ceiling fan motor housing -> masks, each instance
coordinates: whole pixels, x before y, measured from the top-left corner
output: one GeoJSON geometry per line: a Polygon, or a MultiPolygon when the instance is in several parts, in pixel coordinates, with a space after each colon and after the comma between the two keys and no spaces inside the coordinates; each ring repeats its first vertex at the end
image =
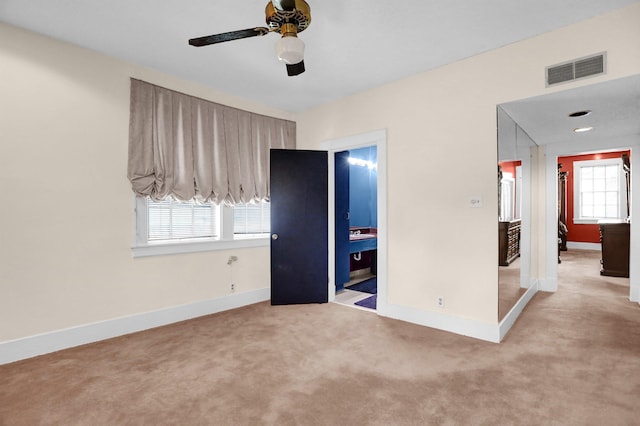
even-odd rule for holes
{"type": "Polygon", "coordinates": [[[310,7],[305,0],[272,0],[267,3],[265,10],[267,27],[257,27],[193,38],[188,41],[190,45],[200,47],[235,40],[258,36],[263,36],[271,32],[281,33],[281,38],[277,41],[275,46],[278,59],[286,64],[288,76],[295,76],[305,72],[304,55],[304,43],[296,34],[305,30],[311,23],[310,7]]]}
{"type": "Polygon", "coordinates": [[[274,0],[268,2],[265,9],[266,19],[266,23],[270,30],[280,33],[284,36],[294,36],[298,33],[303,31],[310,25],[311,21],[310,7],[305,0],[282,0],[278,1],[274,0]]]}

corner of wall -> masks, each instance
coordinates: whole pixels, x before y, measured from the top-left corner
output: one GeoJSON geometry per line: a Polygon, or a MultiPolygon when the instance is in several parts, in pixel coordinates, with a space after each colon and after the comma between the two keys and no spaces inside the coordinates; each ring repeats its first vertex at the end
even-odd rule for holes
{"type": "Polygon", "coordinates": [[[181,321],[187,320],[269,300],[270,296],[270,289],[267,288],[188,304],[109,320],[56,331],[5,342],[0,342],[0,365],[6,364],[33,357],[103,340],[150,329],[181,321]]]}

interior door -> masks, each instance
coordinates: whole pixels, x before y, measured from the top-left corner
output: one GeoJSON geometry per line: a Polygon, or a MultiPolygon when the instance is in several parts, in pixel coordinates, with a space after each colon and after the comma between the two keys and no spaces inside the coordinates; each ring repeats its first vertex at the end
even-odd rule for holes
{"type": "Polygon", "coordinates": [[[279,150],[270,151],[271,261],[271,305],[277,305],[328,302],[328,178],[327,151],[279,150]]]}

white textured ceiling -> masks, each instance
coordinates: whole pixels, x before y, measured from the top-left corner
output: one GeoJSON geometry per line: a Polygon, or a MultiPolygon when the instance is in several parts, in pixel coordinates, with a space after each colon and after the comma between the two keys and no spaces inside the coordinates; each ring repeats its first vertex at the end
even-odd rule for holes
{"type": "Polygon", "coordinates": [[[640,75],[636,75],[600,83],[508,103],[500,106],[539,145],[553,144],[562,142],[571,144],[577,147],[584,146],[597,146],[601,140],[626,139],[631,135],[640,142],[640,75]],[[573,118],[568,114],[585,110],[592,111],[589,115],[573,118]],[[593,127],[593,131],[586,133],[574,133],[574,129],[580,127],[593,127]]]}
{"type": "Polygon", "coordinates": [[[417,0],[392,1],[370,0],[308,0],[312,14],[312,25],[299,36],[306,44],[305,61],[307,72],[297,77],[287,77],[284,65],[277,61],[273,46],[278,37],[274,34],[198,48],[187,45],[188,38],[264,25],[264,9],[266,0],[0,0],[0,21],[24,28],[206,85],[241,97],[288,111],[299,111],[382,84],[399,79],[549,31],[637,2],[630,0],[417,0]]]}

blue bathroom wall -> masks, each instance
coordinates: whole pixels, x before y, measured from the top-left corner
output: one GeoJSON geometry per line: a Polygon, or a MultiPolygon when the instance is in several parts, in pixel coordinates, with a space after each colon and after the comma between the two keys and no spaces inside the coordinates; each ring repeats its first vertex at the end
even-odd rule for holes
{"type": "MultiPolygon", "coordinates": [[[[365,166],[350,164],[349,175],[350,186],[349,191],[350,226],[358,226],[373,227],[377,228],[377,168],[370,168],[365,166]]],[[[348,151],[350,157],[366,161],[377,164],[377,147],[366,147],[348,151]]]]}

